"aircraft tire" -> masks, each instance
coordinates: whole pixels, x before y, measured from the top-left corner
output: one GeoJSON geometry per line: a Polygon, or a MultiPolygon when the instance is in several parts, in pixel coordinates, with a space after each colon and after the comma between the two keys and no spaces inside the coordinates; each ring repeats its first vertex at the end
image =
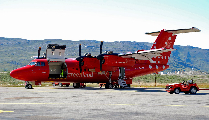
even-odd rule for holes
{"type": "Polygon", "coordinates": [[[62,83],[59,83],[59,86],[62,87],[63,86],[62,83]]]}
{"type": "Polygon", "coordinates": [[[28,84],[28,89],[32,89],[32,85],[30,84],[28,84]]]}
{"type": "Polygon", "coordinates": [[[68,83],[66,86],[67,87],[69,87],[68,83]]]}
{"type": "Polygon", "coordinates": [[[113,84],[109,83],[106,83],[105,86],[106,89],[112,89],[113,88],[113,84]]]}
{"type": "Polygon", "coordinates": [[[113,89],[113,86],[110,82],[109,87],[109,89],[113,89]]]}
{"type": "Polygon", "coordinates": [[[80,87],[80,83],[73,83],[73,87],[75,88],[79,88],[80,87]]]}

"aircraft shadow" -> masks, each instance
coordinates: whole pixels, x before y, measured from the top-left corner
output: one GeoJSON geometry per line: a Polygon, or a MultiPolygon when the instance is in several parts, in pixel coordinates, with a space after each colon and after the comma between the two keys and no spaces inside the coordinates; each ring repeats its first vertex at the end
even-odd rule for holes
{"type": "MultiPolygon", "coordinates": [[[[104,88],[94,87],[78,88],[74,88],[71,86],[69,87],[53,87],[53,89],[65,89],[65,90],[69,89],[73,90],[71,89],[76,90],[76,89],[83,90],[91,90],[89,91],[93,90],[97,90],[102,91],[106,90],[121,91],[128,91],[143,92],[166,92],[164,88],[122,88],[124,89],[118,88],[110,89],[106,89],[103,87],[104,88]]],[[[201,95],[209,95],[209,93],[198,93],[198,92],[195,94],[185,94],[182,92],[179,94],[184,95],[198,95],[196,96],[201,95]]]]}
{"type": "Polygon", "coordinates": [[[165,89],[161,88],[120,88],[106,89],[104,87],[102,88],[96,87],[92,87],[80,88],[66,87],[55,87],[52,89],[72,89],[87,90],[108,90],[123,91],[129,91],[144,92],[166,92],[165,89]]]}
{"type": "Polygon", "coordinates": [[[209,93],[198,93],[198,92],[195,94],[181,94],[184,95],[189,95],[192,96],[190,95],[194,96],[205,95],[209,95],[209,93]]]}

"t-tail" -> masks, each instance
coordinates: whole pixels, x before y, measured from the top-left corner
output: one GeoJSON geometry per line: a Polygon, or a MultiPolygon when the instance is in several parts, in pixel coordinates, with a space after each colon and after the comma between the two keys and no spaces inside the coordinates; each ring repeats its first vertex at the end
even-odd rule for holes
{"type": "MultiPolygon", "coordinates": [[[[151,50],[154,49],[173,49],[173,47],[175,40],[177,36],[176,34],[183,33],[195,32],[199,32],[201,31],[197,28],[193,27],[189,29],[185,29],[169,30],[162,30],[157,32],[145,33],[146,34],[154,36],[158,36],[153,45],[151,48],[151,50]]],[[[164,52],[160,54],[163,56],[159,56],[151,59],[154,61],[156,61],[157,64],[167,64],[171,53],[171,51],[167,51],[169,52],[164,52]]]]}

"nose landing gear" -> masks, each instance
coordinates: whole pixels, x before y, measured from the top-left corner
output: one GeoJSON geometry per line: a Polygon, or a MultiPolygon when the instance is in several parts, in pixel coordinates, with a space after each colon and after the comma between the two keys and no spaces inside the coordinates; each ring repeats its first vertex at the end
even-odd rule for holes
{"type": "Polygon", "coordinates": [[[25,88],[28,89],[33,89],[32,84],[31,84],[27,81],[25,81],[25,88]]]}

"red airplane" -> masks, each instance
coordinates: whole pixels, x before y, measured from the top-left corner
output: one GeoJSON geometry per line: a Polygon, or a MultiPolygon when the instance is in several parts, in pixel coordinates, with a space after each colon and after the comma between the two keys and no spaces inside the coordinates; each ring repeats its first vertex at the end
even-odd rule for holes
{"type": "Polygon", "coordinates": [[[109,51],[102,54],[102,48],[103,42],[101,42],[100,49],[100,53],[97,57],[93,56],[89,53],[81,57],[81,45],[79,45],[79,57],[75,58],[65,58],[64,55],[66,45],[50,44],[47,47],[46,53],[44,57],[39,57],[41,48],[39,48],[38,53],[37,59],[32,60],[29,64],[23,67],[11,71],[10,76],[16,79],[26,81],[26,85],[25,88],[29,89],[33,88],[30,82],[35,82],[35,85],[39,85],[42,82],[66,82],[73,83],[73,88],[83,87],[84,83],[105,83],[105,88],[110,89],[119,87],[123,88],[125,87],[129,87],[132,82],[133,77],[140,76],[153,73],[157,73],[161,71],[165,70],[170,66],[167,65],[171,52],[175,50],[173,47],[177,34],[181,33],[196,32],[200,32],[200,30],[194,27],[188,29],[166,30],[162,30],[157,32],[145,33],[146,34],[154,36],[158,36],[156,40],[150,50],[139,50],[134,53],[120,54],[109,51]]]}

